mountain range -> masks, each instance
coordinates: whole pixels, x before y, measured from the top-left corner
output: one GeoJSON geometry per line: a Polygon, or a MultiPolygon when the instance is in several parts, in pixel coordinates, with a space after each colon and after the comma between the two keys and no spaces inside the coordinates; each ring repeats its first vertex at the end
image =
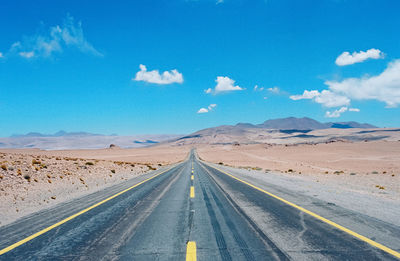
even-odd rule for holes
{"type": "Polygon", "coordinates": [[[301,118],[291,117],[286,118],[272,119],[266,121],[263,123],[255,125],[248,123],[239,123],[234,126],[241,128],[243,127],[246,128],[260,128],[269,129],[292,130],[313,130],[317,129],[338,128],[342,129],[349,128],[377,128],[376,126],[366,123],[360,123],[352,121],[348,122],[332,122],[322,123],[313,119],[306,117],[301,118]]]}

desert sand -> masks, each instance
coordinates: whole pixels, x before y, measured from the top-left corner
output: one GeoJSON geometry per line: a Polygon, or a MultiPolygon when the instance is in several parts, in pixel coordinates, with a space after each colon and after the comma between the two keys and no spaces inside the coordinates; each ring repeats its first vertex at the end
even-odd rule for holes
{"type": "Polygon", "coordinates": [[[400,141],[373,141],[371,142],[336,142],[316,144],[282,145],[257,144],[251,145],[225,145],[199,146],[197,150],[200,158],[208,161],[238,168],[244,168],[265,171],[267,176],[269,172],[280,173],[281,175],[301,177],[322,184],[335,185],[345,189],[361,193],[365,193],[396,200],[400,200],[400,141]]]}
{"type": "Polygon", "coordinates": [[[121,149],[117,148],[94,150],[46,151],[35,149],[6,149],[0,151],[0,197],[1,201],[0,208],[0,227],[24,216],[55,205],[99,190],[125,181],[129,179],[167,165],[181,161],[187,156],[189,148],[166,148],[159,146],[143,149],[121,149]]]}
{"type": "Polygon", "coordinates": [[[0,207],[0,227],[24,216],[86,194],[94,192],[156,169],[184,160],[191,148],[196,148],[200,158],[206,161],[242,169],[255,170],[264,175],[281,175],[282,177],[300,179],[314,184],[322,188],[326,185],[350,192],[400,202],[400,141],[377,141],[359,142],[338,141],[329,143],[281,145],[275,144],[241,144],[219,145],[197,144],[180,146],[173,143],[144,148],[126,149],[114,148],[90,150],[69,150],[47,151],[35,149],[0,149],[0,198],[2,203],[0,207]]]}

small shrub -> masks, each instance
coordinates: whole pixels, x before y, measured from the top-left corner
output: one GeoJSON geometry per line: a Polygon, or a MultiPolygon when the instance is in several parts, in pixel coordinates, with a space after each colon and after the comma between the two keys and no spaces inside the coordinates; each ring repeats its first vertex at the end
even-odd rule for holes
{"type": "Polygon", "coordinates": [[[32,159],[32,165],[40,165],[41,163],[41,161],[34,159],[32,159]]]}
{"type": "Polygon", "coordinates": [[[112,169],[111,172],[114,173],[116,172],[115,169],[112,169]]]}
{"type": "Polygon", "coordinates": [[[293,169],[288,169],[288,172],[293,172],[293,169]]]}
{"type": "Polygon", "coordinates": [[[95,164],[92,162],[86,162],[85,164],[91,166],[95,164]]]}
{"type": "Polygon", "coordinates": [[[150,170],[156,170],[156,168],[155,168],[150,165],[146,165],[149,169],[150,170]]]}
{"type": "Polygon", "coordinates": [[[3,163],[0,167],[2,167],[0,168],[6,171],[7,170],[7,166],[4,164],[3,163]]]}
{"type": "Polygon", "coordinates": [[[56,198],[56,196],[52,196],[51,199],[55,200],[56,198]]]}
{"type": "Polygon", "coordinates": [[[224,165],[224,163],[222,162],[217,163],[220,165],[224,165]]]}
{"type": "Polygon", "coordinates": [[[22,175],[22,171],[19,167],[19,169],[17,169],[17,175],[22,175]]]}
{"type": "Polygon", "coordinates": [[[30,175],[26,174],[25,176],[24,174],[24,179],[25,179],[30,182],[31,178],[30,175]]]}
{"type": "Polygon", "coordinates": [[[135,164],[130,164],[131,167],[135,167],[135,164]]]}
{"type": "Polygon", "coordinates": [[[51,185],[52,182],[49,178],[48,181],[47,179],[48,183],[50,183],[51,185]]]}
{"type": "Polygon", "coordinates": [[[378,174],[378,172],[376,171],[372,171],[371,174],[378,174]]]}
{"type": "Polygon", "coordinates": [[[350,173],[350,175],[356,175],[356,173],[350,173]]]}
{"type": "Polygon", "coordinates": [[[329,172],[327,171],[325,171],[325,174],[329,174],[329,172]]]}
{"type": "Polygon", "coordinates": [[[0,179],[3,179],[5,177],[2,175],[0,175],[0,179]]]}

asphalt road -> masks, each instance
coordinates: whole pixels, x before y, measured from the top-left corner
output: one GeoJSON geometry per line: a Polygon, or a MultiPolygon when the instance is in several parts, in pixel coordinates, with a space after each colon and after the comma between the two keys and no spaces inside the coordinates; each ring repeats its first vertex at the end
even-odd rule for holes
{"type": "Polygon", "coordinates": [[[52,209],[40,212],[9,225],[0,228],[0,260],[186,260],[260,260],[396,260],[395,254],[400,250],[387,249],[375,241],[371,242],[320,219],[264,192],[230,176],[197,159],[192,152],[186,161],[164,172],[155,172],[128,182],[58,206],[52,209]],[[259,226],[258,219],[268,220],[270,226],[259,226]],[[254,219],[255,212],[258,218],[254,219]]]}

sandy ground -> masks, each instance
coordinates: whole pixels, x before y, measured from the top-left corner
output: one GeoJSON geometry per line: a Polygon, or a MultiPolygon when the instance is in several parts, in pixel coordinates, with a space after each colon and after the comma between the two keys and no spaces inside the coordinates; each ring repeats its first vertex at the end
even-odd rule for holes
{"type": "MultiPolygon", "coordinates": [[[[159,145],[147,148],[125,149],[114,148],[110,149],[46,151],[35,149],[0,149],[0,226],[11,222],[23,216],[54,205],[101,189],[121,182],[154,169],[184,160],[192,146],[159,145]]],[[[326,189],[332,196],[339,191],[400,202],[400,141],[370,141],[368,142],[335,142],[312,145],[271,145],[265,144],[243,145],[209,145],[195,144],[200,158],[212,162],[240,168],[244,171],[253,170],[265,175],[274,174],[284,178],[307,181],[322,189],[326,189]]]]}
{"type": "Polygon", "coordinates": [[[94,192],[104,188],[127,180],[134,177],[176,162],[184,160],[190,148],[165,148],[161,146],[144,149],[115,149],[60,151],[43,151],[35,149],[9,149],[0,151],[0,227],[24,216],[86,194],[94,192]]]}
{"type": "Polygon", "coordinates": [[[335,142],[326,144],[308,145],[271,145],[263,144],[234,146],[230,145],[197,146],[199,157],[207,161],[246,169],[261,170],[265,172],[273,172],[290,177],[299,177],[319,183],[333,185],[347,190],[396,200],[400,200],[400,141],[376,141],[374,142],[335,142]]]}

